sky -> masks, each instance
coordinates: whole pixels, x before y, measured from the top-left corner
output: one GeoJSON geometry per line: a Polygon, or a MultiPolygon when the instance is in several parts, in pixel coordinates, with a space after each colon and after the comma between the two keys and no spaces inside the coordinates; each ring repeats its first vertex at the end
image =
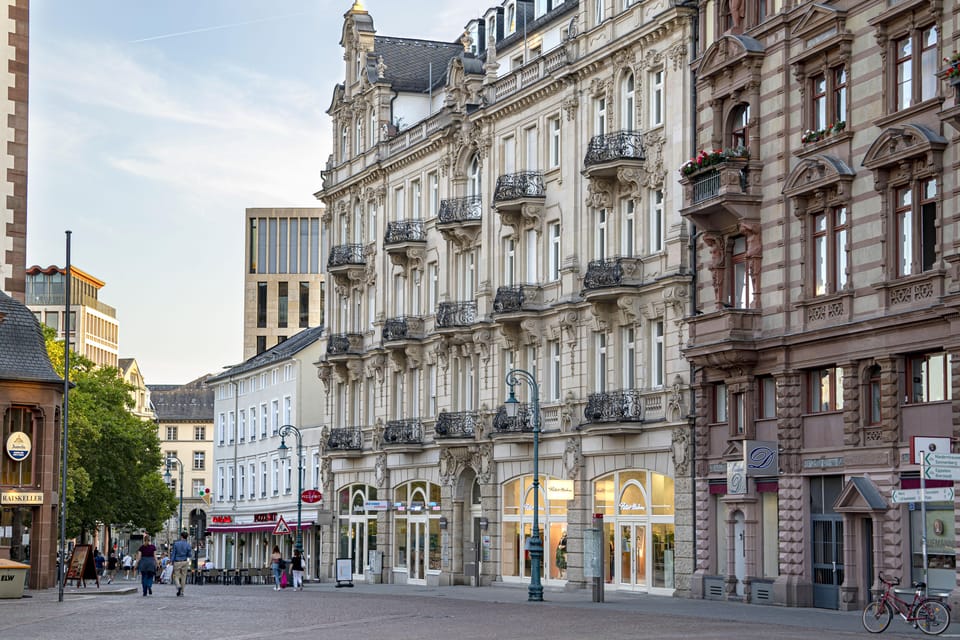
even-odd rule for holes
{"type": "MultiPolygon", "coordinates": [[[[148,384],[181,384],[241,361],[243,320],[243,222],[246,207],[316,207],[321,171],[331,150],[331,128],[327,113],[335,84],[344,76],[340,38],[344,15],[353,0],[165,0],[158,2],[119,0],[32,0],[30,10],[30,54],[27,265],[65,266],[66,231],[71,230],[71,264],[105,282],[98,298],[118,311],[120,358],[135,358],[148,384]]],[[[471,0],[364,0],[379,35],[456,41],[468,21],[496,3],[471,0]]]]}

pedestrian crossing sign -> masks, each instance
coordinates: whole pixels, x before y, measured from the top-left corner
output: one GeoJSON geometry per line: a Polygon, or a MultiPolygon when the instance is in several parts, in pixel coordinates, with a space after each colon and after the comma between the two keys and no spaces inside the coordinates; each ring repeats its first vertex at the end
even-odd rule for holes
{"type": "Polygon", "coordinates": [[[284,519],[283,516],[279,516],[278,521],[273,531],[273,535],[290,535],[291,531],[284,519]]]}

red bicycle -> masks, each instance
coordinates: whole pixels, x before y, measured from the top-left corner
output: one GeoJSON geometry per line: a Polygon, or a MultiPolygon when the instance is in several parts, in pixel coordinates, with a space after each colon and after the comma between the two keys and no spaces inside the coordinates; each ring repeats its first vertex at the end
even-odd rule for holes
{"type": "Polygon", "coordinates": [[[889,578],[880,573],[879,578],[885,585],[884,593],[877,599],[868,604],[862,613],[862,624],[869,633],[880,633],[887,629],[893,617],[894,611],[907,623],[912,623],[923,632],[930,635],[940,635],[950,626],[950,611],[944,603],[926,596],[926,582],[916,582],[912,585],[915,590],[912,602],[905,601],[896,595],[893,588],[900,584],[900,578],[889,578]]]}

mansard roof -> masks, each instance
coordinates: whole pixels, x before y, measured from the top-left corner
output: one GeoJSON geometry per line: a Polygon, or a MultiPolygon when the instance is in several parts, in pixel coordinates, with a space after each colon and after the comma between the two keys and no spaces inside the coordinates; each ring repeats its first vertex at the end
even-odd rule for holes
{"type": "MultiPolygon", "coordinates": [[[[389,83],[394,90],[410,92],[427,92],[431,87],[431,75],[433,80],[432,87],[443,81],[449,62],[454,58],[460,56],[467,57],[462,44],[394,37],[375,36],[375,50],[367,56],[367,71],[371,81],[383,81],[389,83]],[[383,79],[378,78],[377,66],[381,57],[386,67],[383,79]]],[[[482,63],[480,67],[482,73],[482,63]]]]}
{"type": "Polygon", "coordinates": [[[218,382],[248,372],[269,366],[273,364],[288,360],[307,347],[319,340],[324,330],[323,325],[312,328],[305,329],[268,350],[256,355],[216,376],[212,376],[206,380],[206,384],[218,382]]]}
{"type": "Polygon", "coordinates": [[[146,385],[150,391],[151,404],[160,422],[181,421],[204,422],[212,422],[214,417],[214,388],[205,385],[206,380],[211,376],[205,375],[184,385],[146,385]]]}

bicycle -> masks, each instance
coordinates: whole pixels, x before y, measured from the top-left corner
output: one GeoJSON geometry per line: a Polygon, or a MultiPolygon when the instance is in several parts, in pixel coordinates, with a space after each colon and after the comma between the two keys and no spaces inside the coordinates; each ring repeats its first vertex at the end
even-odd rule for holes
{"type": "Polygon", "coordinates": [[[887,629],[893,617],[894,611],[907,623],[911,622],[924,633],[930,635],[940,635],[950,626],[950,612],[947,606],[938,600],[926,596],[926,582],[916,582],[912,585],[915,590],[912,603],[899,598],[893,589],[900,584],[900,578],[889,578],[880,574],[879,579],[885,586],[884,593],[865,607],[862,616],[862,623],[867,632],[880,633],[887,629]]]}

